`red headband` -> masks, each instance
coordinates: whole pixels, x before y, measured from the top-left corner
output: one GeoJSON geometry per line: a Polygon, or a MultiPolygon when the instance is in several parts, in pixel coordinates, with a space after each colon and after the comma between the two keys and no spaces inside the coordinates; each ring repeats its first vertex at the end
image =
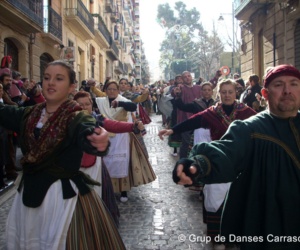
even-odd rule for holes
{"type": "Polygon", "coordinates": [[[284,65],[279,65],[269,70],[265,77],[264,83],[264,87],[267,88],[270,83],[276,78],[280,76],[293,76],[299,79],[300,79],[300,72],[298,69],[291,65],[283,64],[284,65]]]}

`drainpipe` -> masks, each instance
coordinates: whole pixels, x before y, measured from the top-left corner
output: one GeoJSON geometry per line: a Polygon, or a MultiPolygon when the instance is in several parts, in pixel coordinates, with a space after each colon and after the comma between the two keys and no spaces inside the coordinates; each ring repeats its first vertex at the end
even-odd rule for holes
{"type": "Polygon", "coordinates": [[[29,79],[32,80],[33,78],[33,45],[35,42],[36,34],[34,33],[30,33],[29,39],[30,39],[28,50],[29,50],[29,79]]]}

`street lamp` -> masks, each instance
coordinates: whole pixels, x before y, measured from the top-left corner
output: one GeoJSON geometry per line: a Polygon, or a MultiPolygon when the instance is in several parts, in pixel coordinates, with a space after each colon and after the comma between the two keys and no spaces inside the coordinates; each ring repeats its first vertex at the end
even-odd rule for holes
{"type": "Polygon", "coordinates": [[[234,6],[232,2],[232,13],[221,13],[219,18],[218,21],[224,21],[224,19],[223,15],[231,15],[232,19],[232,60],[231,65],[232,65],[231,69],[231,73],[233,76],[234,64],[235,48],[235,29],[234,18],[235,20],[234,15],[234,6]]]}

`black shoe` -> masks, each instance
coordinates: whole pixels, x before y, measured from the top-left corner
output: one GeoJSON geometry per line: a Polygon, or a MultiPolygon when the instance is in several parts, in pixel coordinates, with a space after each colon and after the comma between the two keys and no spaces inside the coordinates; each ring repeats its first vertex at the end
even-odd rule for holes
{"type": "Polygon", "coordinates": [[[128,192],[125,191],[121,192],[121,194],[120,201],[123,202],[127,202],[128,200],[127,193],[128,192]]]}

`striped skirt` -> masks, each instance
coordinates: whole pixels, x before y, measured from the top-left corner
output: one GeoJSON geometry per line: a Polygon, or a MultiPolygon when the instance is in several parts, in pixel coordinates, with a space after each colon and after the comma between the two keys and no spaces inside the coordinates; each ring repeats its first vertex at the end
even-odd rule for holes
{"type": "Polygon", "coordinates": [[[111,216],[106,207],[98,195],[93,191],[85,195],[78,195],[78,199],[68,231],[66,243],[66,250],[88,250],[92,249],[107,250],[119,250],[126,249],[120,236],[116,226],[111,216]]]}

